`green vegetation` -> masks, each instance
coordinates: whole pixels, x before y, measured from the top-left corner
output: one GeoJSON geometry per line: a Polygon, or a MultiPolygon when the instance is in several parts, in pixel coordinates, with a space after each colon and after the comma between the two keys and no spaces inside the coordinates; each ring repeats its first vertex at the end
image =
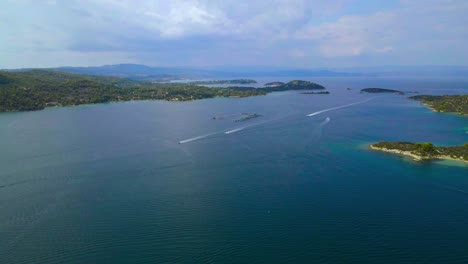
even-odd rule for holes
{"type": "Polygon", "coordinates": [[[373,149],[389,152],[398,153],[420,159],[420,160],[441,159],[450,159],[468,161],[468,142],[461,146],[439,147],[434,146],[432,143],[421,143],[399,142],[380,142],[369,146],[373,149]]]}
{"type": "Polygon", "coordinates": [[[403,94],[403,92],[401,91],[391,89],[377,88],[365,88],[360,90],[362,91],[360,92],[369,93],[396,93],[403,94]]]}
{"type": "Polygon", "coordinates": [[[250,113],[242,113],[243,117],[239,119],[235,120],[235,122],[241,122],[249,120],[255,118],[260,117],[261,115],[253,113],[252,114],[250,113]]]}
{"type": "Polygon", "coordinates": [[[258,88],[260,89],[269,92],[281,91],[294,90],[322,90],[326,88],[324,86],[312,82],[299,80],[295,80],[287,83],[277,82],[269,83],[265,84],[265,88],[258,88]]]}
{"type": "Polygon", "coordinates": [[[464,115],[468,115],[468,95],[445,95],[441,96],[423,95],[419,95],[417,96],[413,96],[408,98],[411,99],[421,101],[421,103],[428,106],[435,111],[440,112],[447,112],[456,113],[464,115]]]}
{"type": "MultiPolygon", "coordinates": [[[[292,90],[326,89],[324,87],[315,83],[304,81],[293,81],[280,86],[263,88],[247,87],[212,88],[192,83],[152,83],[107,76],[96,76],[80,75],[56,71],[44,70],[29,70],[12,72],[0,71],[0,112],[11,111],[39,110],[49,106],[65,106],[135,100],[153,100],[186,101],[208,98],[221,97],[242,97],[264,95],[270,92],[292,90]]],[[[217,81],[222,82],[250,83],[255,80],[240,79],[227,81],[217,81]]]]}
{"type": "Polygon", "coordinates": [[[324,91],[320,92],[303,92],[300,94],[330,94],[330,92],[328,91],[324,91]]]}
{"type": "MultiPolygon", "coordinates": [[[[264,87],[260,88],[241,86],[230,87],[228,88],[239,90],[257,90],[269,93],[270,92],[274,92],[294,90],[322,90],[327,89],[323,86],[312,82],[299,80],[296,80],[286,83],[279,82],[267,83],[264,87]]],[[[321,93],[325,93],[327,92],[323,92],[321,93]]]]}
{"type": "Polygon", "coordinates": [[[242,97],[266,94],[266,91],[252,90],[219,89],[187,84],[153,84],[140,82],[114,77],[79,75],[55,71],[36,70],[16,72],[6,72],[0,71],[0,112],[11,111],[39,110],[49,106],[63,106],[134,100],[155,100],[186,101],[198,99],[218,97],[242,97]]]}
{"type": "Polygon", "coordinates": [[[266,82],[265,87],[274,87],[286,85],[285,84],[284,82],[270,82],[268,83],[267,84],[266,82]]]}
{"type": "Polygon", "coordinates": [[[190,82],[187,84],[198,85],[210,85],[223,84],[221,85],[228,84],[254,84],[258,83],[254,80],[250,79],[236,79],[234,80],[220,80],[202,81],[196,81],[190,82]]]}

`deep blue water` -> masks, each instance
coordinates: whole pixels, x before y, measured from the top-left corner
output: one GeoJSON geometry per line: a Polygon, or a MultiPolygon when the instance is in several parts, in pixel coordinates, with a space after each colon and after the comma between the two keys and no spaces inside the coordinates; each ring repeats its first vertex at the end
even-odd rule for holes
{"type": "MultiPolygon", "coordinates": [[[[468,79],[443,79],[315,78],[311,80],[327,86],[332,95],[306,95],[295,92],[274,93],[267,96],[237,99],[220,98],[180,103],[145,101],[47,109],[42,111],[0,114],[0,263],[349,263],[468,263],[468,165],[456,162],[418,163],[405,158],[367,150],[366,145],[380,140],[429,141],[443,145],[456,145],[468,142],[468,118],[456,115],[435,113],[401,95],[367,95],[358,93],[361,87],[381,87],[435,94],[455,94],[468,92],[468,79]],[[214,115],[254,112],[263,116],[244,122],[233,122],[237,117],[221,120],[211,120],[214,115]],[[362,103],[327,111],[308,118],[308,114],[358,102],[362,103]]],[[[287,79],[264,78],[261,82],[287,79]]]]}

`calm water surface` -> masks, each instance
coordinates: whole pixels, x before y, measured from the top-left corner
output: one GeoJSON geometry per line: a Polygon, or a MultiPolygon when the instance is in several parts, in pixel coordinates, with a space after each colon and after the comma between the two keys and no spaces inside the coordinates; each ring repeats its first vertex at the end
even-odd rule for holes
{"type": "MultiPolygon", "coordinates": [[[[274,93],[266,96],[237,99],[220,98],[181,103],[146,101],[45,109],[44,111],[0,114],[0,263],[335,263],[468,263],[468,165],[455,162],[416,163],[408,159],[368,150],[365,145],[381,140],[430,141],[437,144],[456,145],[468,142],[468,119],[457,115],[434,113],[401,95],[368,95],[358,93],[364,87],[381,87],[435,94],[467,93],[468,79],[407,79],[313,78],[328,87],[332,95],[306,95],[295,92],[274,93]],[[233,122],[237,117],[212,121],[213,116],[244,113],[256,113],[263,116],[244,122],[233,122]],[[306,115],[333,108],[310,117],[306,115]]],[[[266,78],[260,82],[287,79],[266,78]]]]}

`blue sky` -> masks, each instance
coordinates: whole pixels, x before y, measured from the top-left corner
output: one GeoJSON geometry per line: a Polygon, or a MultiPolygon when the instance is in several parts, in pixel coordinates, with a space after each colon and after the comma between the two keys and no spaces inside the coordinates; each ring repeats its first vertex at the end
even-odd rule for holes
{"type": "Polygon", "coordinates": [[[257,0],[244,1],[238,0],[16,0],[3,0],[0,9],[0,68],[75,66],[86,66],[122,63],[135,63],[159,66],[266,65],[309,68],[322,67],[353,67],[389,65],[468,65],[468,1],[464,0],[257,0]]]}

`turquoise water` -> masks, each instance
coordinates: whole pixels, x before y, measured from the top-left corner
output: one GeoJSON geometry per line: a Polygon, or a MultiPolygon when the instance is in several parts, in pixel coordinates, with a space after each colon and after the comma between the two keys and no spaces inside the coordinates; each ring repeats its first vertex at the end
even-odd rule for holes
{"type": "Polygon", "coordinates": [[[400,95],[366,95],[358,93],[360,88],[377,86],[427,93],[467,93],[467,79],[395,79],[313,78],[317,82],[329,87],[331,95],[305,95],[294,92],[275,93],[267,96],[237,99],[220,98],[181,103],[150,101],[104,104],[90,106],[50,108],[43,111],[0,114],[0,263],[344,263],[467,263],[468,215],[468,165],[454,162],[418,163],[404,158],[367,150],[366,144],[383,140],[430,141],[437,144],[454,145],[468,142],[468,118],[455,115],[435,113],[400,95]],[[257,113],[263,116],[236,124],[235,119],[212,120],[213,116],[242,113],[257,113]]]}

